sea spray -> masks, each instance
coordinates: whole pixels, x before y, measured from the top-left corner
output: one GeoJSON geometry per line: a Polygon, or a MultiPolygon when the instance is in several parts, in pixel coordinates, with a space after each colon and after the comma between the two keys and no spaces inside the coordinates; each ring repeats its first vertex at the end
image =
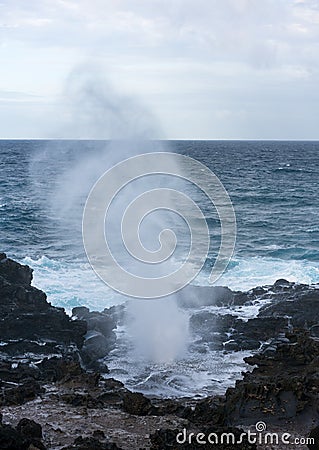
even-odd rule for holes
{"type": "MultiPolygon", "coordinates": [[[[158,126],[152,115],[137,100],[117,93],[104,78],[92,68],[88,70],[82,66],[74,70],[68,78],[64,94],[68,99],[69,109],[66,122],[60,134],[76,137],[95,139],[107,139],[107,141],[87,141],[78,146],[77,141],[60,141],[57,149],[53,154],[46,145],[32,157],[29,168],[31,177],[34,181],[33,190],[50,217],[61,230],[61,241],[72,243],[77,249],[71,252],[83,257],[81,226],[83,208],[87,197],[94,184],[103,173],[120,161],[132,156],[148,152],[168,150],[159,142],[149,140],[157,134],[158,126]],[[48,171],[54,169],[55,177],[51,184],[47,182],[48,171]]],[[[175,296],[152,301],[140,300],[130,300],[129,307],[131,320],[129,325],[136,352],[151,361],[170,362],[184,353],[188,340],[188,319],[177,307],[175,296]]],[[[114,203],[106,222],[107,232],[114,251],[128,270],[139,272],[151,276],[154,268],[144,263],[141,270],[134,259],[130,258],[120,241],[119,231],[123,210],[131,200],[144,190],[150,189],[150,181],[141,179],[136,185],[124,190],[114,203]]],[[[152,240],[156,241],[161,230],[172,227],[177,221],[170,214],[150,215],[141,228],[142,239],[145,247],[152,248],[152,240]]],[[[173,182],[164,178],[157,180],[165,186],[173,182]]],[[[104,304],[109,307],[109,300],[104,304]]]]}
{"type": "Polygon", "coordinates": [[[149,361],[160,364],[171,363],[185,356],[187,348],[189,335],[188,331],[188,316],[177,307],[175,295],[169,297],[160,299],[146,300],[133,299],[128,302],[128,315],[132,320],[128,322],[128,331],[133,340],[137,359],[142,357],[149,361]]]}

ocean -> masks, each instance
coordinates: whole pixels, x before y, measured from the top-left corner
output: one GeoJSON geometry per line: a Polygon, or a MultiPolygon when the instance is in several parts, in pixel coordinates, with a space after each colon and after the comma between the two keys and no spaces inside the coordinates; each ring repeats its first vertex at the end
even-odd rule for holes
{"type": "MultiPolygon", "coordinates": [[[[69,312],[76,306],[84,305],[96,310],[122,303],[125,299],[110,289],[96,276],[87,260],[82,243],[81,222],[84,203],[91,188],[100,175],[117,161],[132,155],[152,151],[171,151],[197,159],[213,171],[224,185],[233,203],[237,222],[237,235],[235,251],[226,271],[216,284],[230,287],[234,290],[248,290],[256,286],[273,284],[279,278],[302,283],[319,283],[319,141],[181,141],[126,142],[42,140],[1,140],[0,145],[0,221],[1,251],[34,269],[34,285],[46,292],[49,300],[53,305],[63,307],[69,312]]],[[[242,360],[245,351],[226,355],[213,352],[203,355],[189,353],[176,360],[164,363],[136,361],[127,351],[118,348],[107,362],[112,374],[125,382],[131,388],[156,395],[204,395],[211,392],[221,392],[234,382],[245,366],[242,360]]],[[[219,227],[218,216],[204,195],[194,193],[209,226],[212,243],[205,266],[193,283],[201,285],[208,285],[208,274],[214,262],[218,247],[219,227]]],[[[247,318],[256,315],[256,307],[241,312],[247,318]]],[[[183,251],[183,241],[179,250],[183,251]]]]}

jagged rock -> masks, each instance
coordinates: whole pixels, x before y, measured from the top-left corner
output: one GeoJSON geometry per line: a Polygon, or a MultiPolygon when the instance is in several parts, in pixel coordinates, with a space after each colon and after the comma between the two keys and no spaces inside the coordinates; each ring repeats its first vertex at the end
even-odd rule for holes
{"type": "Polygon", "coordinates": [[[32,350],[39,349],[39,345],[46,344],[50,341],[51,349],[58,354],[62,354],[63,347],[67,347],[72,343],[81,348],[86,330],[86,323],[82,321],[72,320],[66,315],[63,308],[56,308],[47,302],[45,293],[32,286],[31,287],[32,271],[28,266],[24,266],[6,257],[1,259],[0,264],[0,338],[2,342],[7,343],[7,347],[2,345],[1,350],[3,354],[8,350],[12,355],[12,341],[17,340],[20,347],[15,346],[14,352],[16,355],[18,347],[22,355],[28,353],[31,347],[32,350]],[[27,344],[23,348],[23,342],[27,344]]]}
{"type": "Polygon", "coordinates": [[[225,413],[224,408],[224,398],[219,396],[214,397],[209,397],[198,401],[195,406],[193,410],[187,415],[187,419],[193,423],[199,425],[206,425],[212,424],[221,426],[225,423],[224,417],[225,413]]]}
{"type": "Polygon", "coordinates": [[[153,402],[153,407],[152,414],[160,416],[171,415],[175,415],[178,417],[187,419],[191,416],[192,412],[192,408],[190,406],[186,406],[180,401],[173,399],[161,399],[153,402]]]}
{"type": "Polygon", "coordinates": [[[102,379],[98,373],[83,373],[83,374],[72,379],[68,380],[62,380],[61,385],[63,386],[64,392],[59,398],[64,402],[74,407],[82,406],[86,408],[104,408],[111,405],[114,406],[121,407],[123,402],[123,397],[127,395],[130,391],[126,389],[122,383],[113,379],[102,379]]]}
{"type": "Polygon", "coordinates": [[[219,315],[206,311],[201,311],[191,316],[190,321],[190,330],[201,340],[197,340],[196,343],[203,342],[213,343],[214,349],[234,351],[258,349],[263,341],[276,337],[282,331],[287,330],[288,326],[288,319],[283,317],[258,318],[250,319],[246,321],[241,320],[230,314],[224,315],[219,315]]]}
{"type": "Polygon", "coordinates": [[[115,305],[110,307],[103,310],[103,313],[106,314],[111,317],[115,322],[117,324],[122,326],[125,322],[126,316],[126,305],[124,304],[118,304],[120,305],[115,305]]]}
{"type": "Polygon", "coordinates": [[[95,364],[97,360],[102,358],[106,356],[113,347],[115,340],[115,334],[111,341],[99,332],[95,331],[89,331],[86,336],[86,339],[82,349],[81,354],[85,364],[90,368],[92,364],[95,364]]]}
{"type": "Polygon", "coordinates": [[[206,306],[213,305],[217,306],[228,305],[233,304],[234,298],[234,292],[227,287],[213,286],[215,287],[205,286],[200,286],[188,285],[181,291],[177,294],[177,302],[180,307],[185,308],[196,308],[202,306],[206,306]]]}
{"type": "Polygon", "coordinates": [[[16,285],[28,286],[31,285],[32,277],[32,269],[26,265],[22,265],[8,258],[5,253],[1,253],[0,258],[1,270],[0,268],[1,277],[16,285]]]}
{"type": "Polygon", "coordinates": [[[142,394],[138,393],[127,392],[127,393],[123,395],[123,410],[129,414],[138,415],[145,415],[149,414],[152,410],[152,405],[151,401],[142,394]]]}
{"type": "Polygon", "coordinates": [[[33,380],[29,380],[17,386],[3,385],[4,388],[0,394],[0,406],[11,405],[19,405],[38,397],[36,396],[45,391],[43,387],[41,387],[39,383],[33,380]]]}
{"type": "Polygon", "coordinates": [[[12,427],[8,425],[0,425],[0,446],[1,450],[27,450],[27,443],[24,437],[19,433],[12,427]]]}
{"type": "Polygon", "coordinates": [[[60,399],[64,402],[74,407],[79,407],[79,406],[87,408],[102,408],[105,404],[97,398],[93,397],[91,394],[87,393],[79,393],[69,392],[71,393],[64,394],[60,396],[60,399]]]}
{"type": "Polygon", "coordinates": [[[22,418],[19,422],[16,428],[19,433],[26,437],[31,437],[37,439],[42,439],[42,429],[41,425],[32,420],[26,418],[22,418]]]}
{"type": "MultiPolygon", "coordinates": [[[[263,341],[267,341],[259,353],[246,359],[249,364],[257,366],[222,397],[212,397],[193,402],[192,407],[181,401],[152,401],[141,394],[129,392],[120,382],[112,379],[104,380],[96,373],[86,373],[83,367],[94,369],[103,367],[103,359],[114,346],[115,338],[114,328],[125,319],[125,306],[108,308],[101,312],[90,312],[88,308],[74,308],[72,320],[65,313],[63,309],[54,307],[47,301],[44,293],[31,286],[32,270],[7,258],[5,254],[0,253],[0,339],[2,343],[0,350],[0,405],[19,405],[43,393],[43,384],[55,383],[53,395],[57,403],[61,400],[75,407],[81,406],[86,413],[89,408],[122,408],[126,413],[139,416],[164,416],[170,414],[187,420],[192,427],[198,427],[201,432],[227,432],[227,426],[255,424],[257,418],[271,424],[280,424],[282,420],[296,421],[301,420],[305,423],[319,423],[319,390],[318,291],[317,286],[306,286],[279,279],[273,286],[258,287],[245,293],[235,292],[223,287],[188,287],[188,300],[179,300],[179,307],[189,308],[191,313],[190,328],[197,340],[193,345],[195,349],[222,349],[226,350],[257,349],[263,341]],[[190,309],[205,305],[224,306],[250,305],[261,299],[272,300],[262,308],[258,317],[245,322],[234,315],[217,315],[206,310],[196,311],[190,309]],[[301,330],[290,331],[297,326],[312,329],[308,332],[301,330]]],[[[41,427],[30,420],[24,418],[15,429],[7,425],[0,425],[0,450],[17,450],[44,449],[41,439],[41,427]]],[[[211,447],[193,444],[176,445],[176,430],[161,430],[151,435],[152,449],[180,448],[191,449],[211,447]]],[[[118,449],[117,444],[108,443],[101,432],[89,438],[79,438],[64,450],[93,450],[118,449]]],[[[217,446],[221,449],[234,448],[251,449],[256,448],[245,443],[241,446],[217,446]]],[[[151,417],[142,417],[133,419],[147,421],[151,417]]]]}
{"type": "Polygon", "coordinates": [[[276,337],[283,331],[288,331],[288,318],[280,317],[262,318],[258,317],[244,321],[238,318],[233,324],[233,331],[231,337],[231,341],[224,345],[225,350],[257,350],[263,342],[276,337]]]}
{"type": "Polygon", "coordinates": [[[97,366],[97,361],[100,359],[105,357],[114,347],[116,340],[116,336],[113,330],[117,327],[117,321],[106,309],[102,312],[92,311],[85,307],[78,307],[73,309],[72,312],[73,317],[86,321],[87,327],[87,333],[85,337],[85,341],[81,351],[81,355],[85,364],[90,368],[97,369],[101,369],[101,366],[97,366]]]}
{"type": "Polygon", "coordinates": [[[292,327],[305,327],[307,328],[318,324],[319,308],[319,289],[312,289],[307,286],[302,285],[300,286],[295,286],[290,284],[290,289],[286,285],[285,297],[281,296],[279,300],[274,297],[274,301],[269,305],[262,308],[259,314],[259,317],[289,317],[289,322],[292,327]]]}
{"type": "Polygon", "coordinates": [[[80,307],[76,307],[72,309],[72,315],[73,317],[78,319],[83,320],[87,319],[90,315],[90,311],[89,308],[82,306],[80,307]]]}
{"type": "Polygon", "coordinates": [[[42,391],[39,382],[57,381],[68,375],[73,376],[75,371],[82,370],[79,365],[78,351],[82,347],[87,329],[85,321],[73,320],[67,316],[63,308],[57,308],[48,303],[45,293],[31,285],[32,277],[32,269],[9,259],[3,252],[0,256],[0,339],[2,343],[0,357],[0,378],[3,382],[0,398],[0,405],[19,404],[34,398],[42,391]],[[19,386],[11,386],[9,382],[19,383],[19,386]]]}
{"type": "Polygon", "coordinates": [[[0,425],[0,446],[1,450],[29,450],[31,449],[46,450],[46,448],[41,441],[41,437],[38,437],[41,426],[32,421],[27,421],[30,423],[27,425],[26,419],[22,419],[23,423],[16,429],[9,425],[3,424],[0,425]]]}
{"type": "Polygon", "coordinates": [[[93,434],[92,435],[93,438],[98,439],[105,439],[105,434],[103,430],[94,430],[93,434]]]}
{"type": "Polygon", "coordinates": [[[44,358],[41,362],[36,364],[36,366],[39,370],[39,379],[46,382],[54,382],[63,380],[72,379],[80,375],[84,374],[84,370],[81,367],[78,361],[65,358],[53,357],[51,358],[44,358]]]}
{"type": "Polygon", "coordinates": [[[104,443],[93,437],[89,438],[86,438],[78,437],[71,446],[64,447],[64,448],[60,450],[121,450],[120,446],[119,448],[115,443],[106,442],[104,443]]]}
{"type": "Polygon", "coordinates": [[[112,378],[104,379],[101,386],[101,393],[98,399],[105,404],[112,405],[122,405],[123,396],[129,391],[124,387],[124,384],[119,381],[112,378]]]}
{"type": "Polygon", "coordinates": [[[319,450],[319,426],[318,426],[314,428],[313,428],[310,433],[308,437],[314,440],[314,442],[310,444],[307,445],[310,450],[319,450]]]}
{"type": "Polygon", "coordinates": [[[309,336],[309,332],[301,330],[286,335],[290,342],[279,344],[276,351],[271,356],[261,353],[244,359],[247,363],[258,366],[251,372],[247,372],[242,380],[236,382],[235,388],[229,388],[226,393],[226,398],[224,406],[225,416],[225,423],[239,423],[248,425],[254,423],[256,417],[268,423],[280,423],[281,419],[301,420],[301,417],[309,423],[319,421],[319,384],[318,380],[319,364],[319,341],[309,336]]]}

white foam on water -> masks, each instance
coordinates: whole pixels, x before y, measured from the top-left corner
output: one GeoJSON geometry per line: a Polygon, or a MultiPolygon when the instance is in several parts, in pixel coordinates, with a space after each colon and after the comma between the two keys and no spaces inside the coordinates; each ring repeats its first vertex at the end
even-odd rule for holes
{"type": "MultiPolygon", "coordinates": [[[[170,361],[164,360],[161,354],[151,362],[147,357],[147,352],[135,352],[134,340],[130,338],[130,328],[122,327],[117,330],[118,339],[117,346],[105,360],[110,371],[109,375],[124,382],[128,388],[153,396],[180,397],[186,396],[201,397],[216,393],[224,393],[228,387],[234,385],[236,380],[241,378],[241,372],[249,369],[242,359],[251,352],[227,352],[210,350],[208,345],[206,353],[198,352],[197,350],[181,352],[177,358],[172,357],[170,361]]],[[[45,291],[52,305],[64,307],[68,313],[76,306],[87,306],[92,310],[102,310],[106,307],[121,303],[127,299],[111,291],[95,274],[88,263],[81,261],[59,261],[42,256],[38,259],[24,258],[21,262],[28,265],[34,269],[33,285],[45,291]]],[[[254,257],[234,260],[235,265],[227,271],[219,281],[218,285],[226,285],[235,290],[248,290],[256,286],[273,284],[277,279],[281,278],[309,284],[319,282],[319,263],[304,261],[290,261],[271,258],[254,257]]],[[[215,307],[213,306],[200,308],[216,314],[233,314],[245,320],[256,316],[263,302],[258,299],[254,304],[247,306],[215,307]]],[[[207,274],[202,272],[195,283],[208,285],[207,274]]],[[[143,316],[137,324],[141,327],[145,326],[145,333],[140,337],[145,340],[149,330],[143,321],[143,316]]],[[[165,330],[165,321],[161,325],[165,330]]],[[[164,352],[168,349],[165,345],[164,352]]]]}
{"type": "Polygon", "coordinates": [[[100,310],[123,302],[123,297],[117,294],[102,282],[93,271],[89,263],[84,263],[79,261],[69,262],[59,261],[42,256],[38,259],[34,259],[27,257],[20,262],[29,266],[34,269],[32,284],[46,293],[49,301],[55,306],[62,307],[70,314],[73,307],[80,306],[86,306],[93,310],[100,310]]]}
{"type": "MultiPolygon", "coordinates": [[[[34,269],[33,285],[46,292],[49,301],[55,306],[63,307],[68,311],[77,306],[85,306],[95,310],[102,310],[113,305],[122,303],[126,299],[112,290],[101,281],[93,271],[89,263],[78,261],[69,262],[59,261],[43,256],[38,259],[33,259],[29,257],[24,258],[21,263],[26,264],[34,269]]],[[[257,286],[271,285],[278,279],[283,278],[290,281],[308,284],[319,283],[319,262],[300,260],[285,260],[262,257],[234,259],[235,267],[229,268],[226,272],[215,284],[229,287],[234,290],[246,291],[257,286]]],[[[208,274],[202,271],[193,284],[202,285],[208,285],[208,274]]]]}
{"type": "MultiPolygon", "coordinates": [[[[272,285],[277,279],[285,279],[289,281],[307,284],[319,283],[319,262],[300,260],[284,260],[277,258],[257,257],[250,257],[234,259],[235,266],[227,270],[224,274],[215,284],[218,285],[227,286],[233,290],[237,290],[246,291],[258,286],[272,285]]],[[[196,280],[196,284],[203,285],[208,285],[208,278],[206,272],[201,272],[200,276],[196,280]]]]}
{"type": "Polygon", "coordinates": [[[210,394],[223,394],[227,388],[234,385],[237,379],[242,378],[242,371],[247,370],[249,367],[242,359],[252,354],[247,351],[242,351],[230,353],[225,353],[221,351],[212,351],[205,354],[199,353],[188,353],[186,357],[175,361],[169,364],[151,364],[144,361],[136,360],[133,353],[126,352],[121,356],[117,355],[116,357],[107,359],[107,364],[111,374],[107,375],[113,377],[123,382],[130,389],[153,396],[178,397],[188,396],[193,397],[204,397],[210,394]]]}

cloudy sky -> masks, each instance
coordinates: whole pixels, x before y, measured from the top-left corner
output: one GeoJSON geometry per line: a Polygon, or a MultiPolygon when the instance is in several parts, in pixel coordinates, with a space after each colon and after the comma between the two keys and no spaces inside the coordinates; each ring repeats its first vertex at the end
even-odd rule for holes
{"type": "Polygon", "coordinates": [[[83,98],[71,87],[77,83],[77,73],[89,70],[93,85],[93,71],[99,78],[93,90],[95,98],[108,98],[133,108],[132,114],[152,117],[153,137],[209,139],[221,138],[276,139],[319,139],[319,0],[28,0],[1,0],[0,6],[0,138],[87,137],[108,138],[109,125],[102,125],[110,119],[103,109],[93,108],[90,121],[98,121],[99,127],[75,127],[83,98]]]}

